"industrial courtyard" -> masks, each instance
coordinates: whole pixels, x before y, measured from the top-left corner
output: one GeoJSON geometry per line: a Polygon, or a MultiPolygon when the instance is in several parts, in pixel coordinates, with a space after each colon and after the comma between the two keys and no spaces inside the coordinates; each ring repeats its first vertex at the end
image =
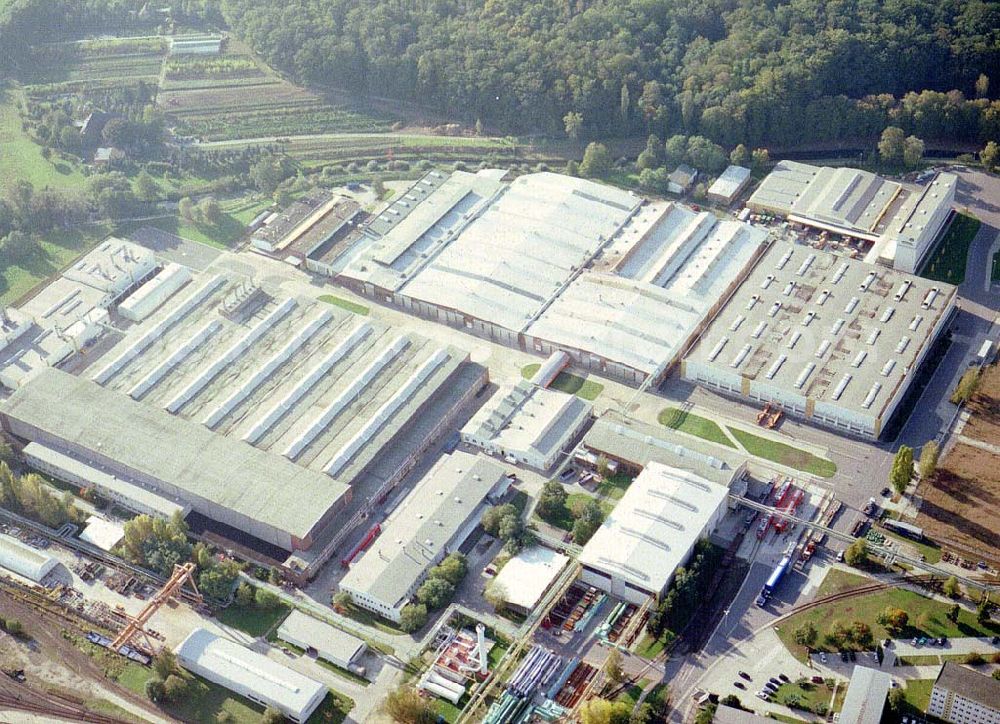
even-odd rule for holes
{"type": "Polygon", "coordinates": [[[749,169],[726,171],[715,206],[648,198],[597,182],[551,173],[431,170],[415,181],[390,182],[386,200],[361,203],[346,188],[320,193],[258,216],[232,250],[215,249],[149,227],[103,243],[2,315],[0,423],[15,460],[8,471],[75,505],[81,517],[53,528],[28,509],[0,509],[0,616],[22,617],[34,605],[63,635],[25,621],[28,636],[66,659],[48,661],[15,636],[0,637],[2,668],[28,676],[28,683],[0,681],[0,716],[22,716],[12,699],[36,677],[69,682],[106,669],[87,702],[47,701],[63,720],[192,720],[188,707],[204,706],[204,720],[254,721],[272,708],[291,721],[386,721],[380,704],[393,692],[413,689],[446,722],[577,721],[595,699],[658,707],[655,721],[692,722],[710,708],[717,720],[758,718],[876,724],[892,689],[905,689],[909,716],[965,722],[949,709],[958,695],[1000,720],[1000,631],[988,602],[1000,586],[1000,537],[989,522],[999,452],[995,363],[1000,293],[989,263],[1000,250],[1000,181],[983,172],[948,167],[917,182],[783,161],[750,192],[749,169]],[[956,216],[979,218],[959,285],[923,273],[956,216]],[[129,531],[141,517],[153,532],[174,525],[211,560],[137,559],[129,531]],[[144,693],[161,649],[169,649],[202,698],[156,707],[144,693]],[[931,442],[940,450],[937,476],[912,470],[897,490],[888,482],[901,445],[919,452],[931,442]],[[222,597],[193,584],[231,564],[240,568],[222,597]],[[909,624],[893,628],[876,619],[888,606],[910,610],[909,624]],[[971,371],[981,383],[971,397],[952,401],[971,371]],[[867,629],[867,635],[835,641],[832,625],[867,629]],[[964,519],[959,484],[979,517],[964,519]]]}

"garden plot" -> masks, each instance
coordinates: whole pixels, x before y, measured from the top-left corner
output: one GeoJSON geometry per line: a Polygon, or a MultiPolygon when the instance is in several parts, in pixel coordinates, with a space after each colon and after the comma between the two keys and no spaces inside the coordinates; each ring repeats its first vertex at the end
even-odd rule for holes
{"type": "Polygon", "coordinates": [[[32,84],[44,86],[51,91],[71,91],[92,86],[107,86],[113,84],[133,84],[141,80],[157,81],[166,51],[166,43],[159,39],[124,39],[46,46],[36,52],[36,63],[27,80],[32,84]]]}

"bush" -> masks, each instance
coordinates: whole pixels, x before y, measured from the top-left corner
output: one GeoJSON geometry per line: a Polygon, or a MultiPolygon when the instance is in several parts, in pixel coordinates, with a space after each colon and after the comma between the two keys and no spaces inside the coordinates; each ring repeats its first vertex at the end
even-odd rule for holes
{"type": "Polygon", "coordinates": [[[973,652],[975,653],[969,653],[965,658],[964,663],[968,665],[975,666],[981,665],[986,663],[986,660],[981,654],[973,652]]]}
{"type": "Polygon", "coordinates": [[[173,702],[181,699],[186,694],[188,687],[188,681],[176,674],[171,674],[163,681],[163,696],[164,700],[173,702]]]}
{"type": "Polygon", "coordinates": [[[258,607],[265,610],[272,610],[278,607],[281,603],[279,597],[272,592],[265,589],[257,589],[255,593],[255,602],[258,607]]]}
{"type": "Polygon", "coordinates": [[[400,618],[400,626],[403,631],[410,633],[422,628],[426,624],[428,617],[428,613],[426,605],[410,603],[402,608],[400,618]]]}
{"type": "Polygon", "coordinates": [[[164,700],[165,691],[164,682],[162,679],[154,676],[147,681],[144,687],[146,696],[153,702],[158,702],[164,700]]]}
{"type": "Polygon", "coordinates": [[[242,582],[237,589],[235,599],[238,606],[246,608],[255,604],[255,588],[251,586],[246,582],[242,582]]]}
{"type": "Polygon", "coordinates": [[[444,578],[428,578],[418,589],[416,593],[416,598],[430,610],[434,610],[442,608],[450,601],[455,591],[454,585],[444,578]]]}

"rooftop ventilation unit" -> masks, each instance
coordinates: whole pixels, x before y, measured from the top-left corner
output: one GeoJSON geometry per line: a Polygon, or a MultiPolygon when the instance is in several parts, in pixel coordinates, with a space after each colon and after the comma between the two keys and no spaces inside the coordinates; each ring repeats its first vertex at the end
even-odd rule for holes
{"type": "Polygon", "coordinates": [[[844,309],[844,314],[850,314],[854,312],[859,304],[860,301],[858,297],[852,297],[850,301],[847,304],[844,309]]]}
{"type": "Polygon", "coordinates": [[[837,270],[834,275],[832,279],[832,284],[837,284],[845,275],[849,268],[849,264],[845,261],[837,270]]]}
{"type": "Polygon", "coordinates": [[[938,287],[932,287],[925,296],[924,300],[922,301],[921,306],[924,309],[929,309],[933,303],[940,291],[938,287]]]}
{"type": "Polygon", "coordinates": [[[776,270],[782,270],[787,263],[792,257],[793,252],[790,248],[783,256],[779,261],[776,266],[776,270]]]}
{"type": "Polygon", "coordinates": [[[817,305],[822,306],[827,300],[831,294],[829,290],[825,289],[821,291],[821,292],[819,297],[817,301],[817,305]]]}
{"type": "Polygon", "coordinates": [[[923,320],[923,316],[918,314],[914,316],[908,328],[911,331],[916,331],[920,325],[923,320]]]}
{"type": "Polygon", "coordinates": [[[894,295],[894,299],[898,302],[904,299],[905,295],[912,285],[912,282],[909,280],[904,280],[899,288],[894,295]]]}
{"type": "Polygon", "coordinates": [[[865,409],[869,409],[878,395],[882,388],[882,384],[876,381],[872,386],[867,395],[862,403],[862,407],[865,409]]]}
{"type": "Polygon", "coordinates": [[[768,312],[768,316],[773,318],[780,311],[781,307],[780,302],[775,302],[770,308],[768,312]]]}
{"type": "Polygon", "coordinates": [[[762,289],[767,289],[776,277],[772,274],[768,274],[759,287],[762,289]]]}
{"type": "Polygon", "coordinates": [[[745,344],[734,357],[730,365],[733,368],[738,368],[750,353],[752,349],[752,345],[748,344],[745,344]]]}
{"type": "Polygon", "coordinates": [[[853,378],[851,374],[845,374],[838,383],[832,394],[832,400],[839,400],[842,395],[853,378]]]}
{"type": "Polygon", "coordinates": [[[787,349],[793,349],[801,337],[803,332],[799,331],[795,331],[791,336],[787,345],[787,349]]]}
{"type": "Polygon", "coordinates": [[[829,340],[823,340],[818,347],[814,355],[814,356],[818,358],[822,358],[830,348],[832,344],[829,340]]]}
{"type": "Polygon", "coordinates": [[[708,361],[713,362],[719,355],[724,348],[728,341],[729,338],[723,337],[712,349],[708,356],[708,361]]]}
{"type": "Polygon", "coordinates": [[[742,324],[746,319],[744,315],[738,315],[733,321],[730,327],[730,331],[736,331],[742,324]]]}
{"type": "Polygon", "coordinates": [[[795,381],[795,387],[800,390],[805,384],[809,377],[816,368],[816,364],[812,362],[808,362],[805,366],[795,381]]]}
{"type": "Polygon", "coordinates": [[[790,296],[792,292],[793,292],[795,288],[795,283],[790,280],[781,293],[785,296],[790,296]]]}
{"type": "Polygon", "coordinates": [[[881,375],[885,377],[889,376],[896,364],[895,359],[889,359],[883,366],[881,370],[881,375]]]}
{"type": "Polygon", "coordinates": [[[767,379],[773,379],[784,363],[787,359],[787,355],[781,354],[775,361],[771,366],[766,374],[767,379]]]}
{"type": "Polygon", "coordinates": [[[866,358],[868,353],[866,350],[861,350],[855,357],[851,364],[851,366],[855,368],[859,368],[862,364],[866,358]]]}
{"type": "Polygon", "coordinates": [[[880,335],[881,330],[877,328],[872,330],[867,339],[867,344],[874,345],[880,335]]]}
{"type": "Polygon", "coordinates": [[[760,299],[759,295],[755,294],[751,296],[746,308],[748,310],[752,310],[755,305],[760,299]]]}
{"type": "Polygon", "coordinates": [[[813,320],[816,316],[815,312],[809,311],[805,316],[802,321],[802,326],[808,326],[813,320]]]}
{"type": "Polygon", "coordinates": [[[887,323],[891,319],[895,312],[895,308],[889,305],[883,312],[880,318],[880,323],[887,323]]]}
{"type": "Polygon", "coordinates": [[[865,278],[859,285],[859,290],[864,292],[868,290],[873,282],[877,279],[877,272],[872,271],[867,274],[865,278]]]}
{"type": "Polygon", "coordinates": [[[900,340],[895,349],[896,354],[900,354],[904,352],[908,345],[910,340],[909,337],[904,336],[900,340]]]}
{"type": "Polygon", "coordinates": [[[843,318],[838,318],[831,327],[831,334],[834,335],[838,334],[842,329],[846,322],[843,318]]]}
{"type": "Polygon", "coordinates": [[[759,339],[764,332],[768,326],[766,322],[761,321],[757,326],[751,336],[756,339],[759,339]]]}
{"type": "Polygon", "coordinates": [[[809,269],[816,258],[816,254],[813,253],[808,256],[800,266],[796,273],[799,276],[803,276],[809,269]]]}

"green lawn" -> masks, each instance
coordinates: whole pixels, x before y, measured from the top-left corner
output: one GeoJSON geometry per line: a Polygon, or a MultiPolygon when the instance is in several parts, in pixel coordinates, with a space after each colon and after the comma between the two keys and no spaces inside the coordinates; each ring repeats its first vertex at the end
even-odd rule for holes
{"type": "Polygon", "coordinates": [[[152,226],[180,237],[220,249],[229,249],[245,234],[246,224],[224,210],[219,225],[212,226],[182,219],[179,215],[172,215],[141,222],[145,225],[152,226]]]}
{"type": "MultiPolygon", "coordinates": [[[[595,497],[585,493],[573,493],[568,495],[565,506],[559,512],[559,514],[550,518],[543,518],[544,521],[557,528],[567,531],[572,531],[576,519],[572,512],[584,505],[595,497]]],[[[613,502],[605,500],[598,500],[605,517],[610,514],[614,506],[613,502]]]]}
{"type": "Polygon", "coordinates": [[[363,625],[372,627],[389,634],[396,635],[404,635],[404,632],[392,622],[377,616],[365,610],[353,605],[348,605],[342,614],[363,625]]]}
{"type": "Polygon", "coordinates": [[[719,425],[710,419],[673,407],[666,407],[659,413],[658,420],[661,424],[669,428],[690,434],[734,449],[735,446],[719,425]]]}
{"type": "MultiPolygon", "coordinates": [[[[62,270],[81,254],[93,248],[100,241],[113,231],[109,224],[80,225],[71,229],[57,229],[41,240],[42,256],[25,267],[13,265],[0,269],[0,305],[8,305],[22,297],[37,285],[62,270]]],[[[0,186],[2,186],[2,175],[0,175],[0,186]]],[[[0,159],[4,152],[0,149],[0,159]]]]}
{"type": "Polygon", "coordinates": [[[728,427],[729,431],[738,442],[752,455],[822,477],[831,477],[836,473],[837,467],[833,462],[787,444],[753,434],[734,427],[728,427]]]}
{"type": "Polygon", "coordinates": [[[926,562],[936,564],[940,562],[942,554],[942,550],[940,546],[933,542],[926,539],[922,542],[918,542],[895,533],[885,528],[877,528],[877,531],[885,536],[910,546],[925,557],[926,562]]]}
{"type": "Polygon", "coordinates": [[[933,678],[924,680],[908,680],[904,688],[904,700],[907,711],[902,712],[905,714],[918,714],[922,717],[926,711],[929,704],[932,689],[934,682],[933,678]]]}
{"type": "MultiPolygon", "coordinates": [[[[590,379],[566,372],[560,372],[549,387],[569,394],[574,394],[583,399],[590,401],[595,400],[604,389],[603,385],[590,379]]],[[[521,372],[524,379],[531,379],[542,366],[538,363],[532,363],[522,368],[521,372]]]]}
{"type": "Polygon", "coordinates": [[[256,607],[243,607],[233,604],[219,611],[216,617],[220,623],[235,628],[255,637],[265,636],[282,621],[290,613],[291,609],[287,604],[281,603],[277,608],[267,610],[256,607]]]}
{"type": "Polygon", "coordinates": [[[649,685],[650,679],[640,679],[637,683],[627,686],[614,700],[624,703],[628,705],[630,709],[634,709],[645,687],[649,685]]]}
{"type": "MultiPolygon", "coordinates": [[[[946,617],[952,605],[928,598],[908,590],[893,588],[836,601],[798,613],[780,623],[778,629],[779,637],[787,648],[802,661],[806,661],[806,649],[794,643],[794,631],[810,621],[820,634],[815,649],[831,651],[825,642],[825,636],[836,622],[849,626],[855,621],[861,621],[870,626],[876,641],[889,635],[885,629],[876,623],[876,616],[887,607],[900,608],[908,613],[909,625],[898,637],[907,639],[918,636],[945,636],[953,638],[972,636],[990,636],[1000,633],[1000,624],[982,624],[977,621],[975,613],[962,609],[956,624],[946,617]]],[[[816,596],[822,597],[838,590],[854,587],[862,577],[831,570],[826,577],[835,576],[829,586],[825,580],[816,596]]]]}
{"type": "Polygon", "coordinates": [[[971,242],[979,230],[981,222],[974,217],[956,212],[947,230],[935,249],[931,252],[919,275],[932,280],[956,284],[960,284],[964,281],[968,254],[971,242]]]}
{"type": "Polygon", "coordinates": [[[797,709],[810,711],[818,713],[822,711],[839,711],[842,707],[848,685],[844,682],[837,688],[836,697],[830,710],[831,700],[834,696],[834,691],[825,684],[815,684],[809,681],[781,684],[774,698],[776,702],[797,709]]]}
{"type": "Polygon", "coordinates": [[[368,315],[370,311],[369,307],[359,304],[343,298],[332,295],[321,295],[319,300],[346,310],[359,315],[368,315]]]}
{"type": "Polygon", "coordinates": [[[634,476],[623,474],[618,474],[603,479],[597,486],[596,491],[599,496],[617,500],[621,498],[634,479],[634,476]]]}
{"type": "Polygon", "coordinates": [[[654,638],[646,632],[635,648],[635,653],[641,657],[647,659],[651,659],[660,654],[674,637],[674,633],[667,631],[662,638],[654,638]]]}
{"type": "Polygon", "coordinates": [[[0,187],[12,181],[21,179],[29,181],[37,190],[47,187],[63,189],[84,187],[84,178],[80,170],[81,163],[77,161],[65,161],[53,154],[50,161],[42,157],[42,148],[34,142],[22,128],[19,110],[22,98],[20,91],[0,87],[0,187]]]}

